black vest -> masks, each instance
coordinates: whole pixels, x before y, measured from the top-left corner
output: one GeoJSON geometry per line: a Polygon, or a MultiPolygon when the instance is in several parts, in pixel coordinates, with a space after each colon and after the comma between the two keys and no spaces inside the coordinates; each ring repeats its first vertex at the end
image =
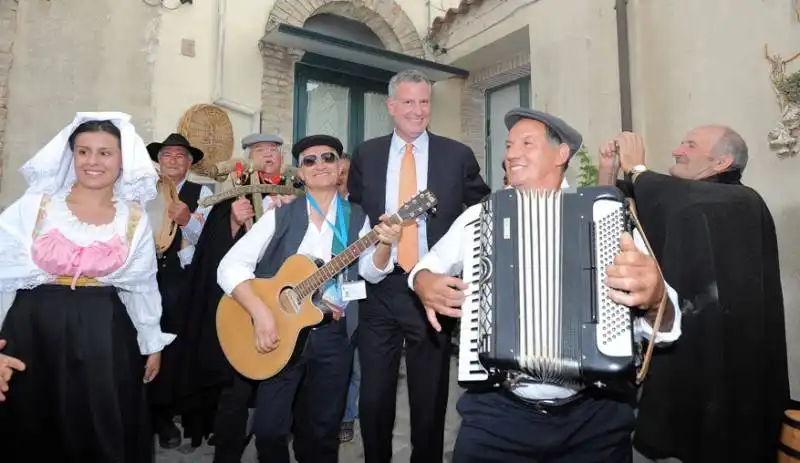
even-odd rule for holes
{"type": "MultiPolygon", "coordinates": [[[[182,274],[183,270],[180,265],[178,254],[181,248],[182,236],[182,229],[178,227],[175,237],[171,245],[163,254],[159,260],[158,265],[158,271],[161,277],[166,276],[170,277],[174,276],[178,277],[182,274]]],[[[185,180],[178,194],[180,201],[186,204],[190,211],[194,212],[197,208],[202,185],[185,180]]]]}
{"type": "MultiPolygon", "coordinates": [[[[275,232],[261,259],[253,272],[257,278],[269,278],[275,275],[285,261],[297,252],[308,228],[309,222],[306,197],[301,195],[288,205],[278,208],[275,213],[276,217],[275,232]]],[[[350,203],[350,214],[348,234],[348,246],[359,239],[359,233],[363,227],[366,219],[366,215],[358,204],[350,203]]],[[[358,317],[358,305],[356,301],[351,301],[346,308],[347,331],[351,335],[356,329],[358,317]]],[[[360,279],[358,271],[358,261],[354,261],[345,271],[346,281],[356,281],[360,279]]]]}

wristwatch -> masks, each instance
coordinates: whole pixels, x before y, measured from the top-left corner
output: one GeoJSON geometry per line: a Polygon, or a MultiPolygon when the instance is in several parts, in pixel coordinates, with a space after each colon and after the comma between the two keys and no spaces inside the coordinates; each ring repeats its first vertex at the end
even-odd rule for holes
{"type": "Polygon", "coordinates": [[[633,166],[630,170],[631,178],[634,181],[640,174],[649,170],[645,165],[641,164],[633,166]]]}

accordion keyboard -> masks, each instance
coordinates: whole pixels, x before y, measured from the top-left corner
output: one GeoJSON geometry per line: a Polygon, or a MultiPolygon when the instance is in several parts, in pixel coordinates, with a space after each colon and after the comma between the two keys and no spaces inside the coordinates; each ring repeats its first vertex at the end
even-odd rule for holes
{"type": "Polygon", "coordinates": [[[481,364],[478,357],[478,332],[480,301],[480,291],[479,282],[481,275],[480,250],[480,224],[478,220],[467,225],[463,238],[463,249],[468,250],[464,255],[462,279],[469,287],[465,292],[465,301],[462,307],[462,315],[460,321],[459,354],[458,369],[458,382],[464,382],[483,381],[489,378],[486,370],[481,364]]]}

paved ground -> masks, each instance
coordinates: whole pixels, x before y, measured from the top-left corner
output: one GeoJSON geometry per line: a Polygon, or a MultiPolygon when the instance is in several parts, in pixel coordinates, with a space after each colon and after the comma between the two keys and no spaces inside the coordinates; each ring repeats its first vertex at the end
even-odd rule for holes
{"type": "MultiPolygon", "coordinates": [[[[401,362],[401,378],[397,395],[397,412],[395,425],[393,449],[394,449],[393,463],[404,463],[410,461],[409,418],[408,398],[405,377],[404,362],[401,362]]],[[[457,433],[460,420],[455,409],[456,401],[462,392],[456,382],[457,362],[453,357],[451,364],[450,399],[448,403],[448,408],[445,435],[445,463],[451,463],[451,454],[457,433]]],[[[213,447],[204,445],[192,452],[187,440],[184,445],[174,450],[159,450],[157,457],[157,463],[212,463],[213,457],[213,447]]],[[[360,436],[357,427],[355,440],[340,446],[340,463],[359,463],[364,461],[363,452],[360,436]]],[[[255,447],[251,444],[247,449],[242,460],[243,463],[257,463],[255,447]]]]}

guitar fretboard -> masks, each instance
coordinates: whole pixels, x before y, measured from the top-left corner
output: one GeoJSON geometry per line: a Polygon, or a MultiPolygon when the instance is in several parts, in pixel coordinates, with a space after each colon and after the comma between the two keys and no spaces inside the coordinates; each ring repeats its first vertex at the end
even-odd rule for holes
{"type": "Polygon", "coordinates": [[[311,275],[296,286],[295,290],[301,299],[311,295],[329,280],[331,279],[357,259],[361,254],[378,241],[378,236],[374,229],[358,240],[353,243],[346,249],[332,258],[331,260],[311,275]]]}

